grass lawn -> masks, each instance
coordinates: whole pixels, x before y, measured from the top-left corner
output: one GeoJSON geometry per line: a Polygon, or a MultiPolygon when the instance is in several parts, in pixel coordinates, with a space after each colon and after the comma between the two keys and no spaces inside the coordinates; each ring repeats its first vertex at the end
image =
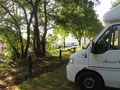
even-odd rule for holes
{"type": "Polygon", "coordinates": [[[25,81],[21,84],[15,87],[15,90],[77,90],[77,89],[74,83],[71,82],[67,80],[66,75],[66,65],[61,66],[63,67],[58,68],[51,72],[45,73],[36,78],[27,80],[28,81],[25,81]]]}
{"type": "MultiPolygon", "coordinates": [[[[72,54],[68,54],[66,55],[62,55],[62,62],[60,62],[59,57],[55,56],[47,57],[43,58],[33,59],[33,66],[32,70],[33,74],[31,77],[28,71],[28,66],[16,67],[18,66],[13,67],[5,65],[1,66],[0,67],[0,90],[15,90],[11,88],[13,88],[13,87],[22,83],[24,82],[22,81],[26,81],[30,79],[35,78],[41,75],[41,79],[42,77],[43,79],[42,81],[40,78],[40,80],[44,85],[44,80],[47,80],[44,78],[48,78],[46,77],[43,78],[43,75],[44,76],[48,73],[49,74],[48,72],[54,71],[56,69],[64,65],[68,62],[69,58],[69,56],[72,54]],[[42,74],[46,74],[44,75],[42,74]]],[[[30,90],[36,90],[34,85],[39,85],[37,84],[41,82],[37,81],[39,82],[36,82],[36,78],[34,82],[34,79],[33,81],[29,81],[31,82],[30,84],[33,84],[33,88],[33,89],[30,90]],[[37,83],[34,83],[35,82],[37,83]]],[[[58,74],[54,73],[56,74],[53,76],[57,78],[58,76],[57,77],[55,76],[58,74]]],[[[31,89],[26,89],[29,90],[31,89]]],[[[52,82],[51,80],[50,82],[52,82]]],[[[32,86],[32,85],[29,85],[31,86],[32,86]]],[[[38,88],[37,90],[39,90],[38,88]]]]}
{"type": "MultiPolygon", "coordinates": [[[[14,87],[15,89],[16,90],[79,90],[78,87],[75,86],[75,84],[67,80],[66,75],[66,65],[64,65],[60,67],[51,72],[48,72],[41,75],[35,78],[27,80],[28,81],[25,81],[19,85],[14,87]]],[[[107,87],[103,90],[120,90],[120,89],[108,88],[107,87]]]]}

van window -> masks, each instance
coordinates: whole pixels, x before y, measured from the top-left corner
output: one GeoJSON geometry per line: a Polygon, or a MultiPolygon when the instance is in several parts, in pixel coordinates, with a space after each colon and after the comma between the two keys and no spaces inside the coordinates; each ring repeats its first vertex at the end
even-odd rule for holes
{"type": "Polygon", "coordinates": [[[108,28],[108,29],[101,37],[97,42],[96,44],[97,50],[96,48],[96,53],[99,54],[103,53],[107,51],[109,46],[110,33],[110,29],[112,28],[108,28]]]}
{"type": "Polygon", "coordinates": [[[117,26],[113,26],[112,31],[111,38],[111,42],[110,49],[120,49],[120,25],[115,25],[117,26]]]}

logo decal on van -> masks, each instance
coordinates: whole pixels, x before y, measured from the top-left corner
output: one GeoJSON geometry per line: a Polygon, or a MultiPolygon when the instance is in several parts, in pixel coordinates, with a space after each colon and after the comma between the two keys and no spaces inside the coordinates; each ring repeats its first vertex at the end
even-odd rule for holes
{"type": "Polygon", "coordinates": [[[105,59],[103,62],[104,63],[110,63],[108,64],[112,63],[110,64],[115,64],[119,63],[120,65],[120,60],[116,61],[110,61],[105,59]]]}

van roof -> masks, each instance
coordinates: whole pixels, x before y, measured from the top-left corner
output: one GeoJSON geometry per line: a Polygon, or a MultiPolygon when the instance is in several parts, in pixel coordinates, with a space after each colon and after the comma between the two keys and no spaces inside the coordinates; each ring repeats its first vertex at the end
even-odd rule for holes
{"type": "Polygon", "coordinates": [[[105,25],[112,24],[110,23],[120,22],[120,6],[117,6],[111,9],[111,10],[104,14],[103,19],[105,25]]]}

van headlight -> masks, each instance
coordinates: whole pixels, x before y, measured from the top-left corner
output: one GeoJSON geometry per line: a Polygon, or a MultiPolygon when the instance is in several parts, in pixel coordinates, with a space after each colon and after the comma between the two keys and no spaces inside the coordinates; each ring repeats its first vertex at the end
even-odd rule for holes
{"type": "Polygon", "coordinates": [[[74,59],[72,58],[70,58],[69,61],[70,64],[73,64],[74,63],[74,59]]]}

